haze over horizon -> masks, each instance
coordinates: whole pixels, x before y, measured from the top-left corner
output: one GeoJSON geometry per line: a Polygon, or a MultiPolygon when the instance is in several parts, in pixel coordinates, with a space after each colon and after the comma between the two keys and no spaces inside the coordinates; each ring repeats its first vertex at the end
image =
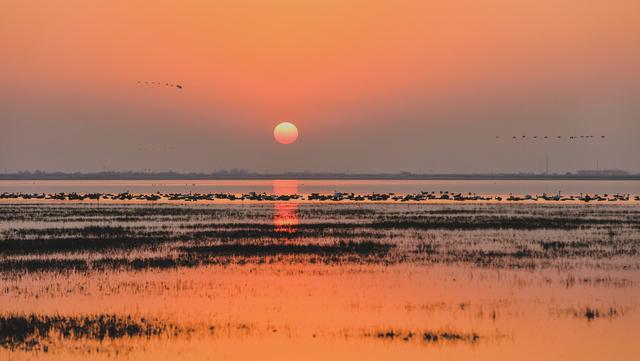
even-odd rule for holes
{"type": "Polygon", "coordinates": [[[0,42],[3,52],[0,70],[0,174],[28,170],[83,172],[108,170],[209,172],[216,169],[244,169],[264,173],[292,171],[369,173],[408,171],[418,173],[542,172],[548,155],[550,173],[561,173],[583,169],[618,169],[640,173],[640,12],[640,1],[628,0],[582,2],[575,0],[550,1],[463,0],[443,3],[416,0],[384,1],[347,0],[303,1],[157,1],[151,5],[143,1],[111,1],[97,4],[74,0],[35,2],[8,0],[0,13],[0,42]],[[288,146],[276,143],[271,131],[282,120],[296,123],[300,138],[288,146]],[[140,81],[180,84],[184,89],[143,85],[140,81]],[[583,135],[594,135],[588,139],[566,139],[583,135]]]}

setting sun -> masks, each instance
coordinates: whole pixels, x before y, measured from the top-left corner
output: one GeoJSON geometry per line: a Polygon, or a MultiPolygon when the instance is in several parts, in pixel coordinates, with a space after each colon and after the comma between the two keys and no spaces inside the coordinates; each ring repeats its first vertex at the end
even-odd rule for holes
{"type": "Polygon", "coordinates": [[[290,144],[296,141],[298,137],[298,131],[297,127],[293,124],[289,122],[282,122],[277,125],[274,129],[274,137],[276,141],[282,144],[290,144]]]}

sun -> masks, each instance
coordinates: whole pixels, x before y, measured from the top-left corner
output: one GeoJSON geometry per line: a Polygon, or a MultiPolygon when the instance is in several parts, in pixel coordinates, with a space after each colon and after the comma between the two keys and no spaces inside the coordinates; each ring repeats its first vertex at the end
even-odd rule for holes
{"type": "Polygon", "coordinates": [[[282,144],[290,144],[296,141],[298,137],[298,130],[296,126],[292,123],[288,122],[280,122],[274,129],[273,134],[276,141],[282,144]]]}

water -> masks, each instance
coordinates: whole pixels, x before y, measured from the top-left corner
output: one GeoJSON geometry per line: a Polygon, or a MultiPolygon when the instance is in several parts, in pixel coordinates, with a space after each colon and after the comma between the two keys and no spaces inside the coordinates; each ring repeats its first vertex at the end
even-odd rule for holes
{"type": "Polygon", "coordinates": [[[65,192],[92,193],[118,193],[128,191],[134,193],[193,193],[222,192],[226,193],[273,192],[276,187],[287,187],[303,194],[318,193],[332,193],[336,191],[348,193],[386,193],[393,192],[402,194],[426,191],[443,191],[484,194],[540,194],[545,193],[554,194],[560,191],[565,194],[576,194],[583,193],[596,194],[609,193],[640,194],[640,181],[565,180],[296,180],[123,180],[71,180],[57,181],[53,180],[17,181],[0,180],[0,192],[49,193],[65,192]]]}
{"type": "MultiPolygon", "coordinates": [[[[169,360],[208,360],[391,359],[566,360],[633,359],[640,351],[636,338],[640,331],[640,243],[637,237],[640,226],[639,203],[559,204],[516,203],[512,204],[406,204],[273,202],[257,204],[146,204],[41,203],[35,202],[0,203],[0,360],[82,360],[86,359],[169,360]],[[41,324],[46,333],[29,332],[28,327],[2,328],[14,319],[21,325],[41,324]]],[[[427,185],[437,188],[438,182],[358,181],[234,181],[197,183],[198,192],[216,191],[231,192],[265,191],[286,194],[297,192],[333,192],[333,187],[353,187],[353,192],[414,192],[427,185]]],[[[39,191],[120,192],[154,192],[150,182],[43,182],[39,191]]],[[[440,183],[447,191],[459,186],[473,192],[502,193],[512,191],[509,187],[525,187],[521,182],[446,182],[440,183]]],[[[624,192],[623,183],[631,194],[637,182],[566,182],[572,192],[624,192]]],[[[170,183],[177,193],[189,189],[180,183],[170,183]]],[[[521,188],[525,194],[545,191],[521,188]]]]}

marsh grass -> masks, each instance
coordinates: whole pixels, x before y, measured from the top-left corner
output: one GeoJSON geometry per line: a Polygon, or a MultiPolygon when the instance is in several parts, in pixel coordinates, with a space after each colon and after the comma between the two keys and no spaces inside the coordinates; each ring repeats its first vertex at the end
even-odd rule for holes
{"type": "Polygon", "coordinates": [[[597,308],[593,307],[585,307],[584,309],[576,310],[572,310],[574,317],[584,318],[588,320],[588,321],[592,321],[596,319],[603,318],[610,319],[618,317],[622,315],[622,311],[619,310],[613,307],[602,309],[597,308]]]}
{"type": "Polygon", "coordinates": [[[404,341],[419,340],[425,343],[452,343],[456,342],[475,343],[481,339],[480,335],[474,332],[466,333],[448,330],[446,331],[435,331],[431,330],[425,331],[414,331],[387,329],[389,330],[383,330],[365,333],[364,337],[371,337],[379,339],[392,340],[400,340],[404,341]]]}
{"type": "Polygon", "coordinates": [[[557,317],[570,317],[591,322],[601,319],[608,320],[612,320],[624,316],[625,310],[623,307],[617,306],[600,305],[600,306],[589,305],[587,306],[581,306],[558,309],[552,309],[551,314],[557,317]]]}
{"type": "MultiPolygon", "coordinates": [[[[59,341],[81,341],[63,347],[94,346],[104,341],[139,346],[147,341],[129,343],[127,338],[158,338],[190,335],[195,328],[168,320],[127,316],[140,312],[124,304],[105,308],[101,297],[125,303],[129,296],[134,300],[179,300],[166,308],[141,310],[160,317],[174,317],[170,312],[181,313],[184,300],[196,299],[194,312],[212,312],[231,315],[236,308],[250,309],[252,315],[225,319],[232,326],[213,325],[214,319],[205,319],[193,331],[232,337],[239,335],[282,335],[290,325],[294,336],[299,323],[286,324],[289,310],[279,297],[292,297],[293,311],[322,312],[325,292],[346,293],[348,298],[333,301],[331,312],[352,306],[360,320],[341,329],[346,336],[414,346],[442,347],[471,346],[499,338],[501,326],[519,319],[520,312],[541,311],[564,318],[575,327],[595,327],[623,316],[629,301],[615,295],[634,292],[640,263],[640,213],[637,206],[602,205],[478,204],[439,205],[417,204],[300,205],[290,211],[296,222],[280,233],[273,205],[100,205],[4,205],[0,206],[0,296],[14,303],[8,310],[34,309],[20,306],[19,301],[36,302],[36,298],[97,300],[97,306],[80,312],[106,312],[92,315],[0,314],[0,349],[42,351],[59,341]],[[424,297],[419,293],[461,281],[466,285],[477,282],[480,286],[509,287],[509,296],[494,303],[486,292],[488,298],[448,299],[424,297]],[[532,285],[575,295],[554,314],[553,305],[536,303],[532,310],[518,304],[515,292],[532,285]],[[610,299],[583,307],[584,295],[604,295],[610,299]],[[416,329],[416,321],[433,315],[434,329],[416,329]],[[271,281],[279,282],[293,274],[296,280],[273,291],[271,281]],[[408,302],[396,301],[396,289],[407,295],[408,302]],[[396,312],[396,318],[382,325],[389,312],[396,312]],[[263,307],[250,296],[270,301],[263,307]],[[471,319],[474,329],[455,329],[468,326],[471,319]],[[251,326],[235,325],[241,320],[251,326]],[[271,296],[278,304],[271,308],[271,296]]],[[[339,332],[333,327],[319,327],[309,332],[332,336],[339,332]]]]}
{"type": "Polygon", "coordinates": [[[127,337],[149,337],[163,335],[178,335],[192,330],[156,319],[136,318],[129,316],[122,316],[111,314],[104,314],[84,316],[70,316],[29,314],[27,315],[12,315],[0,316],[0,347],[11,349],[22,349],[26,350],[43,349],[46,343],[56,338],[67,339],[93,339],[97,340],[112,339],[127,337]]]}
{"type": "Polygon", "coordinates": [[[213,255],[250,256],[273,255],[328,255],[363,254],[386,254],[394,245],[375,242],[371,241],[355,242],[348,242],[342,241],[337,243],[320,245],[322,244],[230,244],[206,246],[182,247],[179,249],[184,252],[200,254],[213,255]]]}
{"type": "Polygon", "coordinates": [[[22,204],[2,204],[0,208],[0,270],[2,278],[13,272],[56,271],[88,271],[106,269],[129,269],[191,267],[210,264],[272,262],[274,257],[292,257],[311,256],[310,262],[377,262],[383,264],[406,262],[434,264],[466,264],[478,267],[503,268],[577,267],[588,262],[596,262],[605,267],[638,268],[640,213],[635,206],[598,205],[594,206],[534,204],[527,205],[489,204],[430,205],[422,204],[346,205],[301,205],[294,211],[300,221],[283,233],[273,223],[273,205],[198,205],[194,206],[154,205],[22,204]],[[154,257],[142,257],[140,252],[154,252],[154,257]]]}

